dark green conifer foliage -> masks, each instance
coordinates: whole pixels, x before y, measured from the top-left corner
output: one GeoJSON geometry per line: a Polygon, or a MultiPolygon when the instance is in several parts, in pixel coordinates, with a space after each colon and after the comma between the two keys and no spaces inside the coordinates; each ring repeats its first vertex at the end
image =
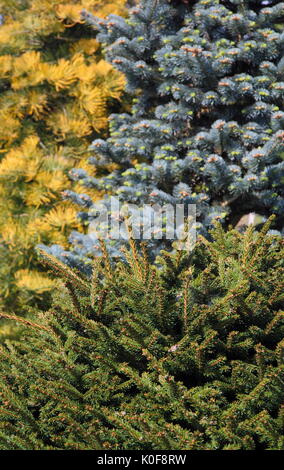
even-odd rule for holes
{"type": "Polygon", "coordinates": [[[24,329],[21,342],[9,341],[1,347],[0,378],[0,449],[234,449],[283,449],[283,384],[284,378],[283,355],[283,243],[279,237],[267,235],[267,225],[260,234],[248,229],[244,235],[232,230],[225,234],[219,225],[214,231],[212,243],[201,239],[193,253],[162,254],[160,270],[149,264],[145,249],[140,253],[131,239],[131,251],[126,253],[127,263],[112,264],[102,243],[102,258],[97,258],[91,283],[46,253],[44,261],[65,281],[55,297],[51,310],[29,319],[18,318],[24,329]]]}

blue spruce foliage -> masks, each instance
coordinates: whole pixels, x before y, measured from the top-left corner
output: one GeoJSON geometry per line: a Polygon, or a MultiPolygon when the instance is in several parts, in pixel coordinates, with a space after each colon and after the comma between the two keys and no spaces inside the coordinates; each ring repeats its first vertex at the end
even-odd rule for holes
{"type": "MultiPolygon", "coordinates": [[[[273,213],[277,215],[274,228],[282,232],[284,221],[284,162],[283,158],[284,118],[283,106],[284,86],[284,32],[283,27],[284,3],[279,1],[219,0],[182,1],[142,0],[139,6],[132,9],[128,20],[112,14],[104,21],[86,12],[82,13],[89,24],[98,31],[98,40],[103,44],[108,61],[127,76],[127,93],[133,97],[131,112],[111,115],[109,139],[95,140],[92,145],[94,156],[90,161],[97,167],[103,169],[115,163],[115,170],[106,176],[96,179],[81,170],[74,170],[71,176],[86,186],[96,188],[118,197],[121,201],[139,205],[156,203],[197,204],[197,232],[206,234],[216,219],[225,225],[235,225],[244,214],[255,212],[266,218],[273,213]]],[[[73,266],[87,271],[91,269],[87,256],[96,252],[97,242],[91,234],[72,233],[73,250],[65,253],[58,247],[49,247],[49,251],[73,266]]],[[[66,196],[82,206],[81,217],[86,224],[96,219],[95,205],[87,197],[69,192],[66,196]]],[[[153,254],[166,244],[160,240],[153,244],[153,254]]],[[[112,243],[113,255],[117,254],[118,243],[112,243]]],[[[110,202],[107,194],[104,202],[110,202]]]]}

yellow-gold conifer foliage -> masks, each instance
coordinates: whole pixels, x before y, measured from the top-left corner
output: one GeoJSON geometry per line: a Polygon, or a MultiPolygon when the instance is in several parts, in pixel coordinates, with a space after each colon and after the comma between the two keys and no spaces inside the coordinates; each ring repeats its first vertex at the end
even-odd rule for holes
{"type": "Polygon", "coordinates": [[[102,18],[110,13],[125,14],[125,0],[0,0],[0,13],[3,18],[0,28],[0,242],[0,307],[8,310],[22,307],[22,302],[30,302],[52,288],[52,281],[38,271],[34,248],[38,242],[66,244],[68,235],[73,228],[78,229],[77,209],[67,202],[62,201],[61,192],[73,186],[68,177],[68,170],[75,165],[87,168],[88,145],[95,137],[106,133],[109,112],[122,95],[124,88],[124,77],[103,60],[100,47],[92,30],[83,23],[80,12],[84,8],[102,18]]]}

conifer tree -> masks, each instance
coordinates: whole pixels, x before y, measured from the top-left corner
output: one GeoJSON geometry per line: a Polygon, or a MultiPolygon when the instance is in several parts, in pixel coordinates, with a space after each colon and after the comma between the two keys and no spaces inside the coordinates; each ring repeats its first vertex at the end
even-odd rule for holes
{"type": "Polygon", "coordinates": [[[284,331],[283,312],[283,241],[279,236],[267,235],[268,226],[258,233],[251,228],[242,234],[235,230],[225,233],[219,224],[212,235],[213,243],[201,238],[193,252],[164,253],[160,261],[163,268],[159,269],[148,262],[145,245],[140,255],[134,242],[130,239],[131,251],[124,252],[128,263],[119,262],[113,265],[102,242],[102,257],[96,259],[91,282],[48,254],[44,254],[45,263],[63,279],[50,311],[36,313],[26,318],[2,314],[25,328],[20,341],[8,341],[0,347],[0,448],[7,450],[74,449],[199,450],[284,449],[283,430],[284,367],[283,360],[284,331]]]}
{"type": "MultiPolygon", "coordinates": [[[[88,188],[95,188],[110,191],[124,202],[139,204],[197,204],[197,230],[205,235],[215,220],[220,220],[225,226],[236,225],[243,215],[253,212],[265,218],[275,213],[277,217],[273,228],[282,231],[284,218],[283,180],[284,176],[283,148],[284,126],[283,101],[284,86],[283,37],[284,2],[279,1],[223,0],[178,1],[162,0],[143,0],[131,12],[129,20],[113,15],[102,21],[85,11],[84,17],[99,33],[98,38],[104,45],[108,59],[115,67],[126,75],[128,92],[133,95],[132,112],[113,115],[110,124],[110,137],[104,140],[96,139],[92,144],[94,155],[90,160],[97,168],[111,162],[120,166],[105,178],[94,178],[83,170],[73,169],[73,178],[88,188]]],[[[67,260],[71,266],[81,266],[87,254],[93,252],[94,236],[74,233],[71,238],[74,248],[71,253],[63,252],[57,247],[52,247],[51,252],[67,260]]],[[[84,207],[80,216],[91,223],[95,217],[95,205],[71,191],[67,197],[84,207]]]]}
{"type": "MultiPolygon", "coordinates": [[[[67,176],[68,168],[75,167],[87,168],[88,146],[95,137],[106,135],[109,109],[114,109],[124,89],[124,77],[104,61],[95,32],[85,25],[79,12],[85,7],[102,17],[110,13],[125,14],[124,0],[18,0],[1,0],[0,7],[2,22],[0,29],[0,153],[0,305],[8,309],[40,297],[55,284],[41,272],[35,260],[34,246],[40,242],[48,243],[55,242],[65,245],[71,229],[80,229],[75,209],[70,202],[62,202],[61,191],[72,186],[67,176]]],[[[97,191],[90,190],[90,194],[97,195],[97,191]]]]}

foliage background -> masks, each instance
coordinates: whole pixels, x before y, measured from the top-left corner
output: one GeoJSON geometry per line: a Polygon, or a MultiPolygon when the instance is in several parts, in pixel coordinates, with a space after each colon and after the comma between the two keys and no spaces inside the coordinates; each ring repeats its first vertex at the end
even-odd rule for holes
{"type": "MultiPolygon", "coordinates": [[[[278,0],[258,2],[247,0],[241,2],[213,0],[200,0],[186,2],[162,0],[141,0],[139,5],[131,10],[128,19],[113,15],[102,21],[87,12],[85,18],[100,33],[97,37],[104,46],[107,60],[126,75],[127,83],[126,89],[133,98],[130,111],[112,114],[110,121],[110,136],[105,139],[95,139],[92,144],[94,154],[91,160],[96,168],[109,164],[118,164],[114,171],[100,178],[95,178],[83,169],[74,168],[72,175],[83,187],[105,190],[104,204],[110,209],[109,190],[123,202],[137,205],[142,213],[144,204],[195,204],[197,209],[196,232],[206,235],[215,220],[220,220],[226,227],[242,223],[241,219],[251,213],[257,214],[254,221],[257,225],[272,214],[278,215],[272,228],[280,232],[284,230],[284,163],[283,159],[284,141],[283,22],[284,3],[278,0]]],[[[96,208],[87,194],[67,191],[66,196],[81,207],[79,215],[90,227],[89,234],[84,234],[73,231],[70,237],[72,248],[68,251],[54,245],[47,250],[68,264],[90,274],[92,256],[99,253],[94,226],[96,208]]],[[[154,258],[162,246],[171,249],[171,243],[152,240],[154,258]]],[[[114,256],[119,256],[120,241],[112,240],[108,243],[114,256]]]]}
{"type": "MultiPolygon", "coordinates": [[[[124,77],[103,60],[100,46],[95,38],[96,34],[80,20],[80,11],[85,8],[102,17],[110,13],[125,14],[124,0],[103,1],[87,0],[1,0],[0,7],[3,23],[0,28],[0,213],[0,307],[8,310],[23,309],[27,303],[42,299],[42,295],[53,287],[53,281],[41,272],[35,257],[34,246],[40,242],[58,242],[65,246],[70,229],[81,229],[72,203],[62,201],[61,191],[72,186],[67,176],[68,170],[73,166],[87,169],[88,146],[95,136],[106,135],[109,109],[115,109],[124,89],[124,77]]],[[[100,194],[95,191],[90,191],[94,199],[100,194]]]]}

